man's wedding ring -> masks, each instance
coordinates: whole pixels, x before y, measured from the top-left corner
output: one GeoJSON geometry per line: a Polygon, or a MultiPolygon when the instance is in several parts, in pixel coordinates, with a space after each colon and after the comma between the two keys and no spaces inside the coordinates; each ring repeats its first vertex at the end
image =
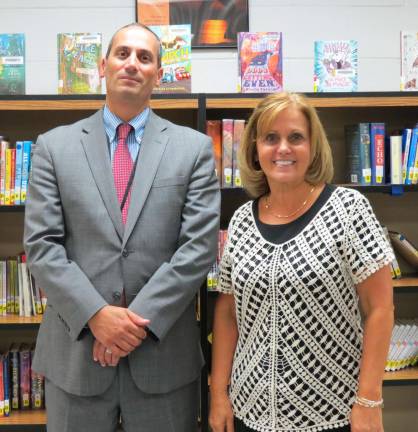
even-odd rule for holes
{"type": "Polygon", "coordinates": [[[105,353],[108,354],[112,354],[112,353],[111,349],[106,348],[105,353]]]}

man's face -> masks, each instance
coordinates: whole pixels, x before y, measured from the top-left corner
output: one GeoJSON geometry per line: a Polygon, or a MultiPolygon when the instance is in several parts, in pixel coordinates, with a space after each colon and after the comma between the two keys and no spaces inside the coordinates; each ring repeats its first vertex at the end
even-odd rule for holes
{"type": "Polygon", "coordinates": [[[145,29],[138,27],[129,27],[120,31],[115,35],[110,53],[107,59],[103,59],[100,70],[101,76],[106,78],[107,95],[111,102],[112,98],[123,99],[124,102],[131,102],[136,104],[140,101],[146,101],[150,98],[153,88],[158,85],[162,74],[162,69],[158,67],[158,55],[159,45],[157,40],[153,34],[145,29]]]}

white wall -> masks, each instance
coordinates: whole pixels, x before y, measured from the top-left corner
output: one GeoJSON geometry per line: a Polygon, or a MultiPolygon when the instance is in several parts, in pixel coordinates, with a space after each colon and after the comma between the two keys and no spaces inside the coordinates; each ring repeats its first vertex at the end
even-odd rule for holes
{"type": "MultiPolygon", "coordinates": [[[[283,31],[284,75],[284,85],[287,90],[312,92],[313,58],[313,41],[317,39],[356,39],[359,43],[359,91],[398,91],[400,80],[400,30],[418,30],[418,0],[250,0],[250,31],[283,31]]],[[[135,21],[135,0],[0,0],[0,31],[4,33],[22,32],[26,34],[27,63],[27,94],[57,94],[57,61],[56,34],[60,32],[102,32],[104,50],[113,32],[123,25],[135,21]]],[[[237,56],[235,49],[195,49],[193,53],[193,92],[236,92],[237,56]]]]}

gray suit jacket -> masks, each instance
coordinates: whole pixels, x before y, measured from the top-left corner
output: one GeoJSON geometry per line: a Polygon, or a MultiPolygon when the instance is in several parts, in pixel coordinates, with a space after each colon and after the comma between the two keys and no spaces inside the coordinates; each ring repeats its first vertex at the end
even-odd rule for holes
{"type": "Polygon", "coordinates": [[[148,339],[128,357],[133,380],[142,391],[152,393],[164,393],[193,381],[198,377],[203,363],[195,314],[195,296],[216,256],[220,200],[218,184],[215,174],[210,138],[193,130],[172,124],[151,112],[144,134],[133,184],[127,223],[123,226],[113,180],[108,146],[103,124],[102,110],[89,117],[74,124],[57,128],[39,137],[32,161],[32,169],[25,215],[24,243],[30,270],[48,296],[48,306],[39,331],[33,368],[66,391],[78,395],[95,395],[105,391],[114,379],[115,367],[103,368],[92,360],[93,335],[84,329],[88,321],[99,309],[108,304],[120,304],[121,292],[125,290],[129,309],[151,321],[149,328],[160,340],[148,339]]]}

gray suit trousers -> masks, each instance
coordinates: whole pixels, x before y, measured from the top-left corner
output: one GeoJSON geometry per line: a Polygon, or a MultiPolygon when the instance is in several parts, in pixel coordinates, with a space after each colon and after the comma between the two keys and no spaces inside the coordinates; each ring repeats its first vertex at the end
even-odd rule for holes
{"type": "Polygon", "coordinates": [[[142,392],[134,383],[129,368],[129,362],[123,357],[117,367],[117,372],[111,386],[103,393],[96,396],[76,396],[66,392],[53,384],[50,380],[46,379],[47,427],[47,432],[115,432],[121,429],[125,432],[196,432],[198,428],[197,419],[199,395],[198,380],[167,393],[159,394],[151,394],[142,392]]]}

